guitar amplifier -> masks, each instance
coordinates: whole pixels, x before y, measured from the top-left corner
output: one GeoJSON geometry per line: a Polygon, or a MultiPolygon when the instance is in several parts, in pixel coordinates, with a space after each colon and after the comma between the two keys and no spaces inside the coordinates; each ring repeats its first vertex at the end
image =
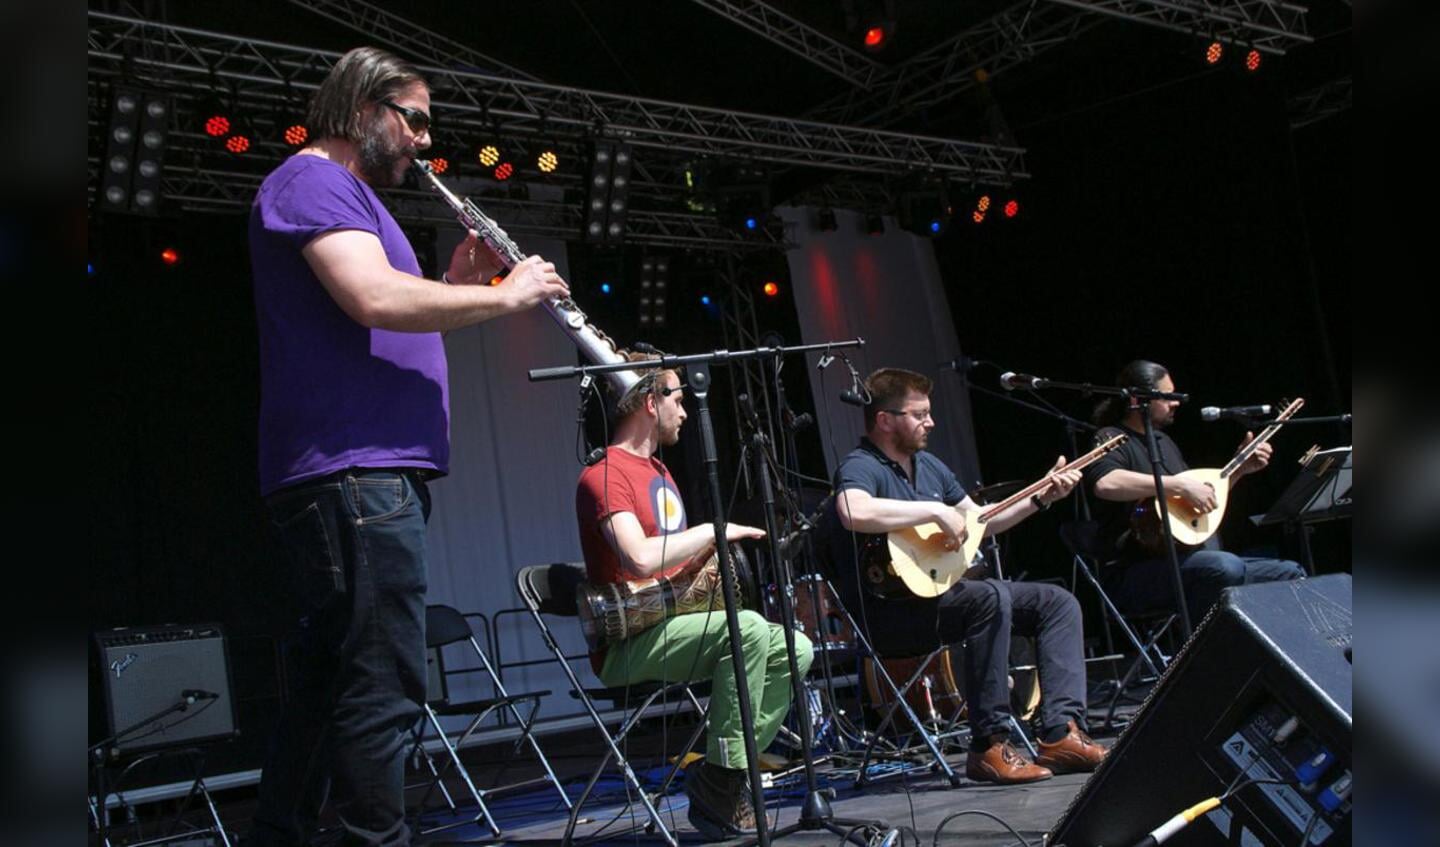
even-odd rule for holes
{"type": "Polygon", "coordinates": [[[94,634],[94,641],[108,737],[124,733],[113,741],[110,748],[121,755],[230,738],[236,734],[228,655],[222,629],[214,624],[112,629],[94,634]]]}

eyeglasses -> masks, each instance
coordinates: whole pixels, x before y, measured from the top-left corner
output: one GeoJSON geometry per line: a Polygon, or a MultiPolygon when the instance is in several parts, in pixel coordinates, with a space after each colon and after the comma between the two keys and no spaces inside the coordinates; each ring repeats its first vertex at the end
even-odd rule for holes
{"type": "Polygon", "coordinates": [[[417,135],[426,133],[430,129],[431,119],[430,115],[422,111],[402,106],[385,99],[381,104],[400,114],[411,131],[417,135]]]}
{"type": "Polygon", "coordinates": [[[896,409],[883,409],[879,411],[898,417],[901,416],[908,416],[919,422],[923,422],[928,419],[931,419],[931,410],[924,410],[908,411],[896,409]]]}

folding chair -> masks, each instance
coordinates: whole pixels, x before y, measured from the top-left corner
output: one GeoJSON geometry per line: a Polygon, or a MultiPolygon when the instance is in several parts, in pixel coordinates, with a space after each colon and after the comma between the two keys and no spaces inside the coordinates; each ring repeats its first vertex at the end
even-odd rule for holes
{"type": "Polygon", "coordinates": [[[534,780],[485,790],[478,788],[459,757],[459,751],[489,715],[500,709],[508,710],[519,725],[520,736],[515,742],[516,751],[523,742],[528,742],[545,772],[545,777],[556,789],[567,809],[571,807],[569,798],[532,732],[541,699],[550,691],[539,691],[514,694],[508,693],[476,638],[466,617],[450,606],[432,605],[426,608],[426,646],[436,657],[438,674],[432,675],[432,688],[421,719],[412,730],[414,756],[424,762],[432,775],[420,804],[421,810],[437,786],[452,813],[457,806],[443,779],[452,767],[461,779],[479,808],[479,814],[473,819],[422,830],[424,834],[468,824],[482,819],[496,837],[503,833],[484,802],[487,795],[527,785],[534,780]],[[451,702],[449,682],[451,676],[481,671],[487,673],[497,697],[459,702],[451,702]],[[453,669],[446,667],[445,647],[469,644],[480,665],[453,669]],[[438,770],[424,743],[431,728],[447,754],[446,764],[438,770]],[[463,732],[453,735],[442,728],[439,718],[456,716],[468,717],[469,721],[463,732]],[[521,715],[520,703],[530,703],[527,712],[521,715]]]}
{"type": "Polygon", "coordinates": [[[1142,683],[1157,680],[1172,658],[1164,651],[1159,642],[1179,615],[1172,609],[1159,609],[1123,614],[1108,595],[1087,559],[1102,567],[1112,560],[1100,539],[1100,525],[1093,521],[1071,521],[1061,525],[1059,532],[1073,559],[1077,595],[1079,574],[1092,586],[1101,602],[1107,642],[1111,641],[1111,625],[1120,630],[1137,654],[1122,677],[1114,681],[1115,689],[1108,706],[1104,726],[1108,730],[1114,727],[1114,715],[1120,700],[1133,678],[1145,668],[1150,676],[1141,677],[1142,683]],[[1143,638],[1137,628],[1144,631],[1143,638]]]}
{"type": "Polygon", "coordinates": [[[662,819],[655,802],[665,794],[684,763],[685,755],[696,743],[704,730],[707,710],[698,698],[695,684],[683,682],[664,684],[638,684],[620,688],[584,687],[580,683],[546,621],[546,616],[578,619],[576,589],[587,578],[583,565],[564,563],[524,567],[517,575],[517,589],[538,628],[547,647],[555,657],[572,687],[570,694],[581,703],[604,741],[607,751],[580,796],[574,803],[561,844],[570,844],[583,804],[612,760],[617,764],[628,786],[637,793],[649,819],[647,830],[658,834],[670,847],[677,847],[678,841],[662,819]],[[652,793],[646,791],[620,748],[621,743],[657,699],[686,696],[700,718],[684,749],[658,789],[652,793]],[[610,733],[594,704],[595,700],[611,700],[629,707],[629,703],[637,698],[642,702],[626,717],[614,736],[610,733]]]}

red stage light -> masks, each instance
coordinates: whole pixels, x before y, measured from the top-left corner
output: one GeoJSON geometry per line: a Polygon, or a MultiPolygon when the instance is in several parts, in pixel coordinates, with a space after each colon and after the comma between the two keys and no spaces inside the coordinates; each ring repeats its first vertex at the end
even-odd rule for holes
{"type": "Polygon", "coordinates": [[[779,292],[779,288],[778,284],[772,281],[764,283],[762,290],[766,296],[773,297],[777,296],[779,292]]]}
{"type": "Polygon", "coordinates": [[[448,160],[442,157],[432,157],[429,161],[432,169],[437,175],[445,173],[448,169],[448,160]]]}
{"type": "Polygon", "coordinates": [[[205,121],[204,128],[207,135],[217,138],[228,134],[231,126],[230,120],[225,115],[212,115],[205,121]]]}
{"type": "Polygon", "coordinates": [[[885,31],[883,27],[879,26],[874,26],[867,29],[864,35],[864,44],[867,48],[876,49],[883,45],[885,38],[885,31]]]}
{"type": "Polygon", "coordinates": [[[168,246],[161,251],[160,257],[163,263],[169,266],[173,266],[179,263],[180,259],[180,255],[176,249],[168,246]]]}
{"type": "Polygon", "coordinates": [[[1261,55],[1259,51],[1252,49],[1247,55],[1245,63],[1247,70],[1252,72],[1257,71],[1261,63],[1261,55]]]}
{"type": "Polygon", "coordinates": [[[982,195],[977,202],[977,208],[981,213],[988,211],[991,204],[991,199],[989,195],[982,195]]]}
{"type": "Polygon", "coordinates": [[[1208,47],[1206,53],[1206,62],[1212,65],[1217,64],[1223,56],[1223,47],[1220,42],[1214,41],[1208,47]]]}
{"type": "Polygon", "coordinates": [[[514,169],[511,163],[507,162],[503,162],[495,168],[494,175],[495,179],[502,181],[507,180],[512,174],[514,169]]]}
{"type": "Polygon", "coordinates": [[[283,134],[283,138],[285,143],[293,147],[298,147],[304,144],[308,139],[308,130],[304,125],[298,124],[287,126],[283,134]]]}
{"type": "Polygon", "coordinates": [[[985,218],[985,212],[978,210],[972,213],[972,219],[974,223],[978,224],[982,223],[985,218]]]}
{"type": "Polygon", "coordinates": [[[1012,199],[1005,204],[1004,211],[1007,218],[1013,218],[1017,216],[1019,209],[1018,201],[1012,199]]]}
{"type": "Polygon", "coordinates": [[[226,139],[225,144],[225,148],[233,154],[242,154],[249,150],[251,143],[247,136],[237,134],[226,139]]]}

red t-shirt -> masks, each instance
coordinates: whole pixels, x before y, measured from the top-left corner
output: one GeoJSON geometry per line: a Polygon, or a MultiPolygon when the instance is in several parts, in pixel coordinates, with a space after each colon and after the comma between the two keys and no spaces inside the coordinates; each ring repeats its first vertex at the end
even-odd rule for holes
{"type": "MultiPolygon", "coordinates": [[[[617,447],[609,447],[605,458],[584,470],[579,479],[576,496],[576,509],[583,554],[589,581],[597,584],[643,578],[624,569],[616,552],[605,539],[600,528],[604,520],[619,512],[629,512],[637,518],[647,538],[677,532],[687,529],[684,507],[673,479],[663,463],[657,458],[644,458],[617,447]]],[[[604,651],[590,654],[597,674],[603,663],[604,651]]],[[[680,563],[660,575],[670,576],[684,568],[686,563],[680,563]]]]}
{"type": "MultiPolygon", "coordinates": [[[[673,479],[663,463],[657,458],[643,458],[621,448],[609,447],[604,459],[585,469],[579,480],[576,498],[576,507],[583,553],[590,582],[601,583],[640,578],[639,574],[625,572],[617,554],[599,530],[603,521],[617,512],[630,512],[638,519],[647,538],[681,531],[687,528],[684,507],[673,479]]],[[[670,569],[663,574],[667,576],[682,568],[683,564],[670,569]]]]}

